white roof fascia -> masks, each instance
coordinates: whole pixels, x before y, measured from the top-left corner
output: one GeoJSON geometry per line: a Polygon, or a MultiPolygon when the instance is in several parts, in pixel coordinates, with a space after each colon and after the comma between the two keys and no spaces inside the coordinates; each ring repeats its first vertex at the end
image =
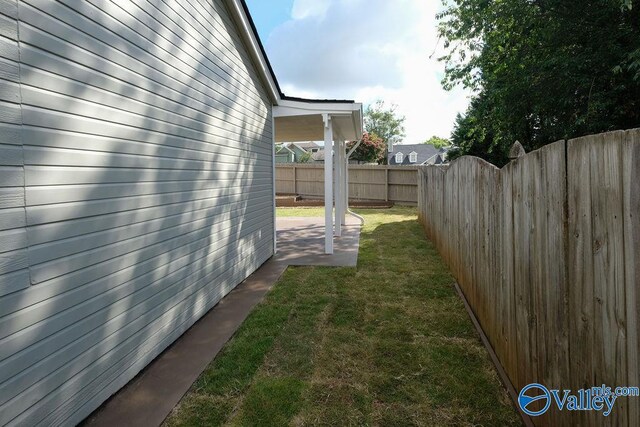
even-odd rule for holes
{"type": "Polygon", "coordinates": [[[287,100],[281,100],[277,107],[275,107],[273,111],[274,117],[296,116],[303,115],[329,114],[333,116],[343,115],[350,115],[356,112],[361,113],[362,109],[362,104],[357,102],[351,103],[311,102],[287,100]]]}
{"type": "Polygon", "coordinates": [[[242,6],[239,0],[225,0],[231,12],[233,18],[239,26],[241,35],[247,46],[250,54],[255,63],[262,78],[267,84],[267,88],[272,101],[275,105],[279,105],[281,101],[281,97],[269,68],[260,48],[257,40],[242,6]]]}
{"type": "Polygon", "coordinates": [[[284,143],[280,143],[282,147],[283,147],[292,154],[296,155],[295,154],[295,152],[293,152],[288,146],[288,144],[284,143]]]}
{"type": "Polygon", "coordinates": [[[304,152],[308,152],[307,150],[299,146],[297,142],[292,142],[291,144],[298,148],[299,149],[304,152]]]}
{"type": "Polygon", "coordinates": [[[441,153],[436,153],[436,154],[426,159],[423,163],[423,164],[428,162],[432,159],[439,155],[441,153]]]}

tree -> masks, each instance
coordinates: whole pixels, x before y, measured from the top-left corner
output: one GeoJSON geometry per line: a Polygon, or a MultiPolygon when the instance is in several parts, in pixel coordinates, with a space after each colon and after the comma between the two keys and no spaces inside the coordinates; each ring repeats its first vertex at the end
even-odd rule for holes
{"type": "Polygon", "coordinates": [[[576,3],[563,0],[507,0],[497,1],[475,0],[447,0],[445,11],[439,15],[439,33],[447,50],[446,55],[440,59],[445,62],[444,88],[462,85],[476,92],[468,111],[457,120],[451,139],[455,147],[454,153],[468,154],[475,153],[499,165],[507,161],[506,152],[517,139],[530,151],[557,140],[618,129],[640,126],[640,0],[583,0],[577,8],[576,3]]]}
{"type": "MultiPolygon", "coordinates": [[[[354,152],[351,156],[351,159],[369,163],[382,163],[386,158],[386,147],[382,139],[376,135],[371,133],[364,133],[362,137],[361,142],[354,152]]],[[[347,144],[347,150],[350,150],[355,145],[356,141],[352,141],[347,144]]]]}
{"type": "Polygon", "coordinates": [[[497,139],[491,126],[490,114],[491,108],[487,99],[480,94],[472,100],[466,114],[458,114],[451,137],[452,147],[447,153],[447,159],[451,161],[463,155],[470,155],[480,157],[496,165],[505,165],[508,161],[507,152],[503,150],[498,138],[497,139]]]}
{"type": "Polygon", "coordinates": [[[305,152],[297,159],[297,163],[308,163],[310,162],[312,158],[312,154],[309,152],[305,152]]]}
{"type": "Polygon", "coordinates": [[[383,100],[377,100],[374,104],[367,107],[364,114],[364,123],[365,131],[370,134],[374,134],[380,138],[386,144],[390,141],[403,138],[405,134],[404,124],[405,120],[405,116],[399,116],[396,112],[397,106],[393,105],[387,109],[383,100]]]}
{"type": "Polygon", "coordinates": [[[437,148],[440,148],[451,145],[451,143],[449,139],[444,138],[436,136],[433,136],[425,141],[424,140],[424,144],[428,144],[433,146],[437,148]]]}

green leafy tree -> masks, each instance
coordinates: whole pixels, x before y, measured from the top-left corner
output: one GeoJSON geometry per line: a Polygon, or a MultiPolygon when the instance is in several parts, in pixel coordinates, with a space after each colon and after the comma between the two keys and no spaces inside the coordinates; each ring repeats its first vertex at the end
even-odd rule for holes
{"type": "Polygon", "coordinates": [[[404,123],[406,118],[397,114],[396,111],[397,106],[393,105],[387,108],[384,101],[378,99],[374,104],[367,107],[364,113],[364,123],[365,131],[370,134],[374,134],[383,140],[386,145],[389,141],[393,141],[404,138],[405,134],[404,123]]]}
{"type": "Polygon", "coordinates": [[[304,153],[298,157],[297,162],[298,163],[308,163],[310,162],[312,158],[312,154],[308,152],[306,152],[304,153]]]}
{"type": "Polygon", "coordinates": [[[467,112],[457,120],[451,139],[455,147],[453,154],[476,154],[499,165],[507,161],[506,154],[513,141],[520,140],[528,151],[560,139],[613,130],[640,126],[640,0],[583,0],[579,4],[562,0],[505,0],[497,1],[475,0],[445,0],[445,10],[439,16],[439,32],[447,52],[441,59],[445,64],[444,88],[462,85],[476,92],[467,112]]]}
{"type": "Polygon", "coordinates": [[[436,136],[433,136],[425,141],[424,140],[424,144],[428,144],[433,146],[437,148],[440,148],[445,147],[451,145],[451,143],[449,139],[444,138],[436,136]]]}
{"type": "Polygon", "coordinates": [[[498,143],[498,139],[494,135],[492,127],[487,125],[491,123],[489,114],[491,110],[487,100],[481,95],[473,99],[465,115],[458,114],[451,137],[452,147],[447,153],[447,159],[451,161],[463,155],[471,155],[483,158],[488,161],[497,165],[504,165],[508,160],[507,154],[498,143]]]}
{"type": "MultiPolygon", "coordinates": [[[[372,133],[365,133],[362,137],[361,142],[351,156],[351,159],[369,163],[382,163],[386,158],[386,146],[381,138],[372,133]]],[[[347,152],[355,145],[356,141],[347,143],[347,152]]]]}

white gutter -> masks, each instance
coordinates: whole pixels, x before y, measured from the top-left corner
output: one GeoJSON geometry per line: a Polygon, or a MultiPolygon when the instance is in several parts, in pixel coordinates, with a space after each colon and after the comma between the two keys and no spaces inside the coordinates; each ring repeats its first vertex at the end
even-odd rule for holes
{"type": "Polygon", "coordinates": [[[333,219],[333,209],[334,205],[333,192],[333,148],[334,144],[333,139],[333,130],[331,116],[328,114],[323,114],[324,142],[325,157],[324,162],[324,193],[325,215],[325,254],[333,254],[334,250],[333,245],[334,228],[333,219]]]}
{"type": "MultiPolygon", "coordinates": [[[[272,211],[273,217],[273,250],[274,256],[277,252],[277,213],[276,204],[277,206],[276,197],[276,166],[275,143],[272,143],[272,187],[273,207],[272,211]]],[[[271,120],[272,124],[272,136],[274,142],[275,140],[275,121],[272,114],[271,120]]]]}

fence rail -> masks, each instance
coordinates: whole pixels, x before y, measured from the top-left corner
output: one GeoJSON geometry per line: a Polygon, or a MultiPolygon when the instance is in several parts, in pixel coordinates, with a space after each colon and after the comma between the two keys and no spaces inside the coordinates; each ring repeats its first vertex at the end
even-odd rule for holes
{"type": "MultiPolygon", "coordinates": [[[[350,199],[359,200],[388,201],[403,204],[417,205],[417,166],[352,165],[352,163],[349,167],[349,193],[350,199]]],[[[304,197],[324,197],[324,164],[276,164],[276,192],[280,194],[298,194],[304,197]]]]}
{"type": "MultiPolygon", "coordinates": [[[[640,382],[638,326],[640,305],[640,130],[607,133],[554,143],[516,159],[500,170],[475,157],[461,157],[447,168],[423,167],[419,170],[419,216],[427,235],[436,245],[455,276],[508,376],[517,390],[534,381],[550,388],[574,390],[595,386],[637,386],[640,382]]],[[[558,411],[553,404],[547,413],[532,420],[537,425],[640,425],[640,397],[624,397],[616,400],[613,412],[606,418],[597,411],[558,411]]]]}

